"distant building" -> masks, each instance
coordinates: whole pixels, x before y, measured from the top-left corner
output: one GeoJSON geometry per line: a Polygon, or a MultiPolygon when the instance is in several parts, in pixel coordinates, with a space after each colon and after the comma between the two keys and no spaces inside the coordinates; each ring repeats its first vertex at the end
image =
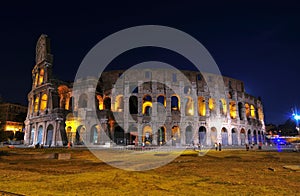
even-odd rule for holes
{"type": "Polygon", "coordinates": [[[23,106],[19,104],[9,103],[0,103],[0,122],[1,120],[0,129],[1,129],[5,131],[13,131],[14,133],[18,131],[23,131],[24,125],[24,121],[26,117],[27,111],[27,107],[23,106]]]}
{"type": "MultiPolygon", "coordinates": [[[[53,78],[52,74],[53,62],[53,57],[50,50],[50,41],[47,35],[42,35],[39,39],[36,46],[36,63],[32,71],[32,88],[28,95],[28,111],[25,123],[26,127],[24,142],[26,145],[41,144],[56,146],[65,145],[69,142],[78,145],[84,145],[98,146],[105,145],[111,141],[121,145],[133,145],[145,143],[149,145],[165,145],[184,146],[198,143],[207,146],[212,146],[216,142],[220,143],[225,146],[230,145],[241,145],[264,142],[265,130],[263,105],[260,99],[246,93],[242,81],[227,77],[223,77],[224,87],[224,93],[217,97],[210,96],[206,81],[202,79],[202,73],[188,70],[182,72],[189,81],[185,83],[182,76],[172,71],[166,72],[160,69],[153,69],[143,72],[135,69],[134,76],[142,77],[146,81],[154,75],[164,79],[164,83],[152,82],[141,83],[137,80],[131,82],[128,77],[124,74],[126,70],[119,70],[103,72],[100,79],[92,78],[86,81],[78,81],[83,89],[87,89],[89,93],[81,93],[71,84],[53,78]],[[94,88],[95,80],[97,85],[96,92],[92,92],[94,88]],[[220,125],[214,122],[221,121],[220,125]],[[96,111],[97,118],[93,115],[96,111]],[[165,120],[161,114],[165,114],[165,120]],[[191,92],[196,92],[194,96],[191,92]]],[[[214,85],[212,91],[217,91],[218,87],[216,76],[211,74],[207,82],[214,85]]]]}

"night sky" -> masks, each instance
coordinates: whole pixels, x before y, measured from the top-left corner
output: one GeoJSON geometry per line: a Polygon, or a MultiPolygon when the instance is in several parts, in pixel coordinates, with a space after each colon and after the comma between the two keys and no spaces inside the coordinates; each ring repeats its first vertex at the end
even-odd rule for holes
{"type": "MultiPolygon", "coordinates": [[[[300,56],[300,5],[295,1],[243,1],[213,1],[209,4],[196,1],[183,3],[178,1],[164,1],[160,3],[149,1],[128,2],[107,4],[100,1],[96,4],[85,1],[67,3],[63,1],[56,3],[52,1],[40,1],[34,2],[24,1],[19,3],[1,3],[0,8],[0,51],[1,57],[0,94],[6,101],[21,103],[27,106],[27,95],[31,87],[31,71],[35,64],[35,47],[38,37],[43,33],[50,37],[52,52],[54,56],[54,74],[59,78],[66,81],[73,81],[78,67],[87,52],[102,39],[114,32],[137,25],[163,25],[173,27],[183,31],[194,37],[206,47],[217,63],[223,75],[243,80],[245,84],[246,91],[252,95],[261,97],[264,105],[265,119],[266,123],[280,124],[286,121],[291,114],[291,107],[297,106],[300,110],[299,60],[300,56]]],[[[163,60],[184,67],[189,63],[171,52],[162,53],[158,50],[150,49],[132,51],[119,57],[119,61],[111,63],[112,68],[124,68],[123,66],[150,60],[163,60]]]]}

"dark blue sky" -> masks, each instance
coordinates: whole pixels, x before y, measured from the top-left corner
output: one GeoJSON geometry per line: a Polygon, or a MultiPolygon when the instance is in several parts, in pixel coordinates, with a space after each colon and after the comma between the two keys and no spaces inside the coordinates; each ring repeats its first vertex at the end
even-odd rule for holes
{"type": "MultiPolygon", "coordinates": [[[[300,50],[300,5],[295,1],[212,1],[208,3],[200,3],[196,1],[185,3],[178,1],[165,1],[158,3],[151,1],[145,3],[145,1],[116,3],[90,3],[86,1],[74,2],[76,1],[55,3],[54,1],[43,1],[31,2],[26,1],[22,2],[3,3],[0,6],[0,49],[1,59],[0,94],[8,101],[27,104],[27,94],[30,90],[31,84],[31,71],[34,65],[35,51],[35,44],[41,33],[47,34],[51,39],[52,52],[54,56],[54,74],[61,79],[72,81],[81,62],[87,52],[103,38],[119,30],[133,26],[150,24],[170,26],[186,32],[200,41],[209,51],[218,65],[223,75],[243,80],[248,93],[262,97],[264,106],[266,123],[283,123],[290,115],[292,106],[300,106],[299,64],[300,50]]],[[[142,52],[136,51],[127,58],[131,62],[146,60],[152,60],[165,59],[157,52],[151,50],[142,52]]],[[[170,54],[169,59],[174,55],[170,54]]]]}

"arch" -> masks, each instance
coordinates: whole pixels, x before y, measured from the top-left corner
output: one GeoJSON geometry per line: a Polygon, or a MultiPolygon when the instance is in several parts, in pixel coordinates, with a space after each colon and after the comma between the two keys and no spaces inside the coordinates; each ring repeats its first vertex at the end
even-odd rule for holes
{"type": "Polygon", "coordinates": [[[250,105],[250,113],[252,118],[256,118],[255,109],[254,105],[250,105]]]}
{"type": "Polygon", "coordinates": [[[250,107],[248,103],[245,103],[245,109],[246,117],[249,118],[250,116],[250,107]]]}
{"type": "Polygon", "coordinates": [[[44,76],[45,72],[44,69],[41,69],[39,73],[39,83],[38,81],[39,85],[43,84],[44,80],[44,76]]]}
{"type": "Polygon", "coordinates": [[[248,135],[247,134],[248,138],[248,144],[252,144],[252,136],[250,128],[247,133],[248,135]]]}
{"type": "Polygon", "coordinates": [[[132,145],[138,145],[138,130],[136,126],[132,125],[129,127],[128,134],[129,134],[127,140],[128,138],[127,144],[132,145]]]}
{"type": "Polygon", "coordinates": [[[172,95],[171,98],[171,111],[180,111],[180,99],[178,95],[172,95]]]}
{"type": "Polygon", "coordinates": [[[230,101],[229,107],[230,109],[230,117],[233,119],[235,119],[237,114],[235,113],[237,113],[236,108],[236,102],[234,101],[230,101]]]}
{"type": "Polygon", "coordinates": [[[186,127],[185,134],[185,144],[193,144],[193,136],[192,125],[191,127],[190,125],[186,127]]]}
{"type": "Polygon", "coordinates": [[[38,84],[39,74],[37,72],[35,75],[34,86],[36,87],[38,84]]]}
{"type": "Polygon", "coordinates": [[[74,135],[72,131],[72,127],[70,126],[68,126],[66,130],[67,138],[68,142],[74,143],[74,135]]]}
{"type": "Polygon", "coordinates": [[[209,98],[209,107],[210,111],[214,111],[215,109],[215,100],[213,98],[209,98]]]}
{"type": "Polygon", "coordinates": [[[118,145],[125,145],[125,134],[124,136],[125,132],[124,129],[118,125],[114,128],[114,142],[118,145]]]}
{"type": "Polygon", "coordinates": [[[222,141],[222,145],[226,146],[227,144],[228,146],[228,132],[226,128],[224,126],[221,130],[222,141]]]}
{"type": "Polygon", "coordinates": [[[253,132],[253,140],[254,144],[257,144],[257,133],[255,129],[253,132]]]}
{"type": "Polygon", "coordinates": [[[101,141],[98,140],[98,131],[100,128],[100,126],[96,124],[91,127],[90,136],[90,143],[93,144],[97,144],[101,141]]]}
{"type": "Polygon", "coordinates": [[[45,111],[47,107],[47,102],[48,98],[47,94],[43,94],[41,100],[40,109],[41,111],[45,111]]]}
{"type": "Polygon", "coordinates": [[[148,95],[144,95],[143,100],[142,110],[142,114],[144,114],[146,116],[151,116],[152,112],[152,98],[151,96],[147,94],[148,95]]]}
{"type": "Polygon", "coordinates": [[[239,102],[238,105],[238,112],[240,120],[244,120],[243,106],[243,103],[239,102]]]}
{"type": "Polygon", "coordinates": [[[151,126],[147,125],[145,126],[144,126],[143,130],[142,141],[147,145],[153,144],[152,143],[152,130],[151,126]]]}
{"type": "Polygon", "coordinates": [[[245,145],[246,132],[244,128],[243,127],[240,131],[240,135],[241,145],[245,145]]]}
{"type": "Polygon", "coordinates": [[[212,126],[210,134],[211,136],[211,142],[212,144],[217,143],[217,130],[214,126],[213,128],[212,126]]]}
{"type": "Polygon", "coordinates": [[[236,128],[232,128],[231,133],[232,141],[232,145],[238,145],[238,133],[236,128]]]}
{"type": "Polygon", "coordinates": [[[166,99],[164,95],[159,95],[157,98],[157,103],[158,103],[166,108],[166,99]]]}
{"type": "Polygon", "coordinates": [[[105,110],[111,110],[111,98],[107,96],[108,97],[105,97],[103,101],[103,105],[105,110]]]}
{"type": "Polygon", "coordinates": [[[37,142],[37,144],[42,144],[43,140],[43,127],[41,124],[38,129],[37,142]]]}
{"type": "Polygon", "coordinates": [[[116,97],[115,106],[115,111],[118,112],[122,112],[124,109],[124,102],[123,95],[119,95],[116,97]]]}
{"type": "Polygon", "coordinates": [[[198,114],[201,116],[205,116],[206,114],[206,109],[205,98],[201,96],[199,96],[198,99],[198,114]]]}
{"type": "Polygon", "coordinates": [[[202,127],[199,127],[198,134],[199,140],[199,144],[204,145],[206,144],[206,128],[204,126],[200,126],[202,127]]]}
{"type": "Polygon", "coordinates": [[[76,144],[81,145],[85,143],[86,134],[86,130],[85,126],[81,125],[76,129],[76,144]]]}
{"type": "Polygon", "coordinates": [[[166,141],[165,137],[166,139],[166,128],[163,126],[161,126],[158,130],[158,139],[157,137],[158,141],[157,140],[158,145],[164,145],[166,141]]]}
{"type": "Polygon", "coordinates": [[[101,95],[97,95],[96,98],[96,102],[97,100],[96,104],[96,108],[100,109],[98,110],[103,110],[104,108],[104,103],[103,99],[101,95]]]}
{"type": "Polygon", "coordinates": [[[173,126],[172,129],[172,136],[171,134],[172,140],[172,145],[176,145],[176,143],[180,143],[181,142],[180,139],[181,137],[180,132],[180,128],[177,126],[173,126]]]}
{"type": "Polygon", "coordinates": [[[74,97],[70,97],[69,99],[69,103],[68,110],[73,111],[73,109],[74,97]]]}
{"type": "Polygon", "coordinates": [[[225,115],[226,117],[227,111],[227,107],[226,100],[223,98],[219,100],[220,112],[221,115],[225,115]]]}
{"type": "Polygon", "coordinates": [[[192,98],[190,97],[186,97],[185,100],[185,115],[188,116],[193,116],[194,114],[194,103],[192,98]]]}
{"type": "Polygon", "coordinates": [[[258,142],[262,142],[262,138],[261,131],[258,131],[258,142]]]}
{"type": "Polygon", "coordinates": [[[54,128],[52,124],[50,124],[49,126],[48,124],[47,130],[46,141],[46,145],[49,145],[49,147],[52,143],[53,136],[54,128]]]}
{"type": "Polygon", "coordinates": [[[261,107],[259,107],[258,110],[258,116],[259,120],[263,121],[264,120],[264,116],[263,111],[261,107]]]}
{"type": "Polygon", "coordinates": [[[184,94],[189,94],[187,95],[191,94],[191,88],[192,90],[191,86],[185,86],[184,89],[184,94]]]}
{"type": "Polygon", "coordinates": [[[35,129],[34,125],[31,130],[31,133],[30,142],[29,142],[31,146],[34,142],[35,130],[35,129]]]}
{"type": "Polygon", "coordinates": [[[137,96],[130,96],[129,101],[129,113],[132,114],[137,114],[138,112],[138,100],[137,96]]]}
{"type": "Polygon", "coordinates": [[[38,112],[39,108],[39,99],[38,95],[35,99],[34,104],[34,111],[35,113],[38,112]]]}
{"type": "Polygon", "coordinates": [[[88,96],[85,94],[81,94],[79,98],[78,108],[86,108],[87,106],[88,96]]]}

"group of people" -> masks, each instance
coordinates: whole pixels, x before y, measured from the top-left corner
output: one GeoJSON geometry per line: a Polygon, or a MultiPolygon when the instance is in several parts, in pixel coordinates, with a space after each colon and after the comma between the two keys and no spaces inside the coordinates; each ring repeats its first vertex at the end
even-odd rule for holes
{"type": "Polygon", "coordinates": [[[222,147],[222,144],[221,143],[217,143],[217,141],[214,145],[216,151],[219,151],[217,150],[221,151],[222,147]]]}

